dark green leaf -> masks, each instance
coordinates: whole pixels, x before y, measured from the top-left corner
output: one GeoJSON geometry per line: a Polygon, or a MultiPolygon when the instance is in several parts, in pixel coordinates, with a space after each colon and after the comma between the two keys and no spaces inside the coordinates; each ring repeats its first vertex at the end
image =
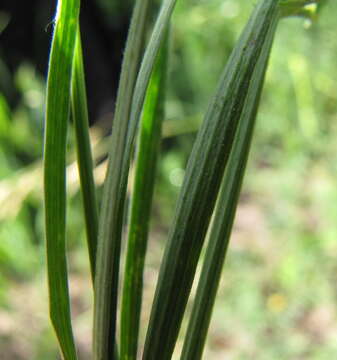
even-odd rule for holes
{"type": "Polygon", "coordinates": [[[72,331],[68,287],[65,240],[66,212],[66,178],[65,174],[67,125],[69,121],[71,78],[79,11],[79,0],[58,1],[58,7],[49,65],[47,90],[46,122],[44,156],[44,181],[45,203],[45,218],[47,249],[48,281],[49,285],[50,309],[51,320],[58,338],[64,359],[72,360],[77,358],[72,331]]]}
{"type": "Polygon", "coordinates": [[[160,359],[167,360],[171,358],[192,284],[201,249],[203,244],[225,167],[231,150],[234,137],[242,112],[256,64],[263,48],[271,25],[278,11],[278,1],[272,0],[267,0],[260,3],[255,10],[246,28],[236,46],[226,67],[215,96],[210,104],[202,126],[198,133],[188,165],[184,182],[178,202],[173,224],[170,231],[168,244],[165,250],[163,262],[161,267],[145,345],[143,359],[148,360],[160,359]]]}
{"type": "Polygon", "coordinates": [[[257,112],[259,102],[262,90],[270,52],[278,20],[276,17],[274,23],[270,28],[269,33],[255,70],[250,84],[246,102],[244,107],[228,164],[225,173],[219,197],[205,257],[188,327],[187,330],[182,353],[181,360],[196,360],[201,359],[203,349],[207,333],[218,286],[225,257],[239,197],[241,186],[245,171],[257,112]]]}
{"type": "Polygon", "coordinates": [[[134,187],[131,208],[131,215],[129,229],[128,244],[124,277],[124,281],[123,296],[121,314],[121,359],[136,360],[141,306],[142,299],[143,277],[143,273],[149,226],[156,170],[157,157],[161,138],[161,127],[164,114],[164,94],[166,71],[168,40],[166,39],[158,56],[153,72],[147,92],[141,122],[138,145],[134,187]]]}
{"type": "Polygon", "coordinates": [[[78,29],[77,34],[75,53],[73,74],[72,83],[72,112],[75,128],[78,163],[81,186],[81,190],[84,207],[85,220],[91,270],[92,278],[94,280],[96,257],[98,225],[98,213],[95,190],[95,186],[93,172],[93,163],[90,143],[88,113],[85,80],[82,55],[82,51],[80,29],[78,29]]]}
{"type": "Polygon", "coordinates": [[[122,168],[128,168],[128,162],[125,158],[126,141],[134,87],[142,54],[145,31],[148,19],[149,7],[149,0],[137,0],[131,22],[125,53],[118,93],[113,126],[111,145],[109,155],[109,161],[102,202],[102,207],[99,222],[99,229],[97,249],[95,287],[94,316],[94,330],[93,343],[95,360],[108,360],[115,359],[114,351],[115,347],[117,299],[121,240],[125,199],[126,195],[127,173],[123,173],[122,168]]]}

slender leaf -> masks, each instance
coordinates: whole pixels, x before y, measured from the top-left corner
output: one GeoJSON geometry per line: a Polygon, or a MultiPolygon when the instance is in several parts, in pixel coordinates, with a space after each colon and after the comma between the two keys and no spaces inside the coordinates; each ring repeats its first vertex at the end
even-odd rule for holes
{"type": "Polygon", "coordinates": [[[88,246],[91,270],[92,278],[94,280],[96,261],[97,242],[98,230],[98,212],[97,205],[93,172],[93,164],[89,133],[89,127],[86,90],[83,64],[81,40],[80,29],[78,29],[77,34],[75,53],[73,74],[72,83],[72,112],[75,128],[78,162],[79,171],[81,186],[81,190],[83,202],[88,246]]]}
{"type": "Polygon", "coordinates": [[[136,82],[130,118],[130,123],[127,140],[127,144],[125,154],[125,164],[123,174],[125,178],[128,170],[130,156],[135,135],[144,102],[146,92],[154,65],[160,48],[166,33],[177,0],[164,0],[160,12],[158,16],[148,45],[146,49],[136,82]]]}
{"type": "Polygon", "coordinates": [[[250,84],[246,102],[239,125],[225,174],[215,214],[209,241],[193,306],[191,316],[187,330],[181,357],[181,360],[196,360],[201,359],[218,286],[231,232],[236,210],[241,187],[246,167],[257,111],[261,95],[270,52],[278,20],[276,17],[274,23],[270,28],[269,33],[255,70],[250,84]]]}
{"type": "Polygon", "coordinates": [[[116,358],[114,351],[115,347],[116,316],[120,253],[124,206],[126,194],[127,175],[123,176],[122,170],[125,165],[124,153],[133,93],[143,48],[144,38],[149,12],[149,0],[137,0],[133,14],[126,47],[118,93],[114,119],[107,175],[104,188],[101,213],[99,220],[99,228],[97,250],[97,261],[95,283],[94,319],[93,345],[95,360],[110,360],[116,358]]]}
{"type": "Polygon", "coordinates": [[[72,331],[68,287],[65,239],[66,213],[66,178],[65,174],[67,125],[69,119],[70,103],[71,76],[80,4],[79,0],[64,0],[58,2],[58,6],[49,65],[47,91],[46,122],[44,156],[44,183],[45,205],[45,219],[47,250],[48,279],[50,304],[50,315],[52,323],[56,332],[64,359],[72,360],[77,358],[72,331]]]}
{"type": "Polygon", "coordinates": [[[153,72],[145,100],[139,136],[134,187],[131,208],[131,216],[129,228],[128,244],[125,269],[123,295],[121,315],[121,358],[133,360],[137,359],[137,350],[143,283],[143,273],[146,250],[155,179],[157,159],[161,137],[161,130],[164,113],[164,95],[166,71],[168,40],[166,39],[158,56],[153,72]]]}
{"type": "Polygon", "coordinates": [[[184,182],[178,202],[174,220],[169,234],[169,238],[160,271],[145,344],[143,359],[149,360],[159,359],[163,360],[170,359],[175,345],[193,280],[198,260],[223,174],[229,155],[238,123],[244,106],[249,86],[256,64],[264,45],[269,29],[277,11],[278,0],[267,0],[260,3],[255,10],[230,58],[220,82],[216,95],[210,104],[202,126],[198,134],[187,168],[184,182]]]}
{"type": "Polygon", "coordinates": [[[137,1],[131,26],[125,54],[125,59],[121,77],[120,94],[117,100],[116,115],[114,120],[116,125],[113,134],[112,144],[101,213],[99,231],[97,258],[100,264],[96,277],[94,325],[94,353],[95,359],[105,359],[111,352],[111,340],[115,333],[116,310],[118,278],[121,230],[130,158],[134,139],[148,84],[154,64],[176,2],[176,0],[165,0],[158,17],[138,74],[132,105],[132,110],[129,123],[127,121],[130,109],[129,96],[131,92],[125,89],[134,90],[127,78],[134,79],[135,74],[128,63],[135,58],[137,53],[135,44],[142,33],[141,28],[137,23],[142,17],[138,14],[148,6],[148,0],[137,1]],[[112,314],[111,319],[107,318],[106,313],[112,314]],[[127,134],[126,145],[123,143],[127,134]],[[137,11],[137,5],[140,10],[137,11]]]}

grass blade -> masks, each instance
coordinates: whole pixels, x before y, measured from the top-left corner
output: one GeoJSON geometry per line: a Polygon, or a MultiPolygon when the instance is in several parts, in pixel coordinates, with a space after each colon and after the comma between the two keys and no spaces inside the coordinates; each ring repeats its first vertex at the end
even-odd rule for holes
{"type": "Polygon", "coordinates": [[[128,160],[129,160],[136,131],[143,106],[146,92],[154,65],[159,51],[166,33],[177,0],[164,0],[162,7],[158,16],[148,45],[146,49],[136,82],[130,118],[130,124],[127,139],[127,143],[125,155],[126,160],[125,163],[126,165],[123,172],[125,178],[128,168],[128,160]]]}
{"type": "Polygon", "coordinates": [[[157,59],[151,78],[144,105],[143,113],[141,121],[136,166],[135,179],[131,209],[131,215],[129,229],[128,244],[124,277],[124,283],[121,316],[121,359],[135,360],[137,357],[137,350],[143,283],[143,273],[149,226],[156,170],[157,156],[161,139],[161,129],[164,112],[164,101],[165,83],[167,63],[168,39],[166,38],[157,59]]]}
{"type": "Polygon", "coordinates": [[[185,179],[177,205],[174,221],[169,234],[169,238],[160,271],[144,349],[143,360],[170,359],[175,345],[193,280],[198,260],[223,174],[229,155],[238,123],[243,109],[251,79],[270,27],[278,8],[278,1],[272,0],[267,0],[260,3],[255,10],[245,30],[233,52],[222,77],[216,94],[209,107],[202,126],[199,132],[187,167],[185,179]]]}
{"type": "MultiPolygon", "coordinates": [[[[119,109],[119,99],[117,102],[115,121],[115,129],[113,133],[112,146],[103,200],[99,231],[97,258],[100,263],[96,276],[95,304],[94,311],[94,353],[95,359],[106,359],[105,354],[112,354],[111,345],[111,340],[115,333],[115,313],[117,298],[121,230],[130,158],[136,131],[146,92],[155,60],[166,32],[175,5],[177,0],[164,0],[141,65],[134,90],[134,95],[132,101],[132,109],[129,122],[127,122],[131,104],[129,96],[133,89],[134,74],[126,60],[124,67],[124,76],[122,72],[119,98],[122,105],[119,109]],[[106,313],[112,313],[112,319],[107,320],[106,313]],[[129,76],[132,81],[128,81],[129,76]]],[[[131,59],[137,52],[134,43],[138,41],[133,39],[143,33],[137,23],[141,17],[136,10],[135,21],[132,21],[125,55],[125,59],[131,59]]],[[[144,0],[135,3],[141,10],[148,7],[148,1],[144,0]]]]}
{"type": "Polygon", "coordinates": [[[142,54],[145,32],[148,19],[150,0],[137,0],[133,14],[126,47],[118,93],[114,119],[108,168],[103,194],[101,214],[99,220],[99,228],[97,250],[97,261],[95,283],[94,319],[93,345],[95,360],[109,360],[117,358],[114,352],[115,346],[116,318],[121,238],[126,191],[127,177],[121,169],[125,168],[125,159],[124,154],[133,94],[142,54]]]}
{"type": "Polygon", "coordinates": [[[92,279],[94,280],[96,261],[97,240],[98,232],[98,213],[93,172],[93,164],[89,133],[89,128],[87,100],[83,62],[81,40],[80,30],[78,27],[76,42],[73,73],[72,84],[72,113],[74,122],[76,139],[78,163],[81,187],[82,199],[83,199],[85,220],[88,246],[92,279]]]}
{"type": "MultiPolygon", "coordinates": [[[[140,25],[136,23],[143,18],[139,15],[139,11],[135,11],[134,20],[131,26],[125,54],[124,76],[122,71],[120,90],[118,95],[112,144],[100,219],[97,258],[100,264],[97,270],[96,279],[94,315],[94,353],[95,359],[104,359],[112,353],[111,340],[115,333],[116,311],[121,233],[126,188],[128,176],[129,164],[134,139],[147,88],[156,57],[162,42],[174,8],[177,0],[165,0],[160,11],[139,71],[132,102],[132,111],[128,122],[130,111],[130,95],[133,91],[135,73],[128,63],[132,58],[133,53],[137,54],[137,36],[142,33],[140,25]],[[110,321],[105,314],[112,313],[110,321]]],[[[142,11],[148,7],[148,0],[139,1],[135,5],[142,11]]]]}
{"type": "Polygon", "coordinates": [[[64,0],[58,2],[56,19],[49,64],[47,91],[46,121],[44,155],[44,183],[45,205],[45,223],[46,233],[48,277],[50,305],[50,317],[57,336],[63,356],[65,360],[72,360],[77,358],[72,331],[68,285],[66,256],[65,239],[66,213],[66,178],[65,174],[66,160],[66,147],[67,127],[70,110],[70,95],[72,68],[80,4],[79,0],[64,0]]]}
{"type": "Polygon", "coordinates": [[[218,286],[228,245],[236,210],[249,152],[257,111],[262,90],[269,57],[278,19],[279,18],[275,18],[275,22],[271,28],[263,50],[259,60],[250,85],[246,103],[242,114],[230,158],[226,170],[215,214],[209,242],[206,253],[188,327],[182,351],[181,360],[196,360],[201,359],[209,325],[218,286]]]}

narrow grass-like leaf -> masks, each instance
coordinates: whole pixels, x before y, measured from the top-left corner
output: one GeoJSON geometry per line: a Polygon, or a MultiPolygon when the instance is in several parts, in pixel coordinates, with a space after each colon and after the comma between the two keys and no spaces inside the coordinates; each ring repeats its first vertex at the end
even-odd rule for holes
{"type": "Polygon", "coordinates": [[[60,344],[61,351],[65,360],[72,360],[77,358],[72,331],[68,286],[65,239],[66,213],[66,178],[65,174],[66,160],[66,148],[67,126],[69,120],[71,80],[73,60],[80,4],[79,0],[64,0],[58,2],[49,66],[47,89],[46,122],[44,156],[44,183],[45,205],[45,219],[47,250],[48,279],[50,304],[50,317],[60,344]]]}
{"type": "Polygon", "coordinates": [[[258,59],[264,46],[269,29],[278,11],[278,1],[272,0],[264,0],[257,6],[233,52],[222,77],[215,97],[210,104],[201,128],[198,133],[188,164],[184,182],[178,202],[174,220],[169,234],[169,238],[160,271],[146,339],[143,360],[167,360],[171,357],[178,334],[195,273],[197,264],[222,177],[229,156],[237,126],[245,103],[249,85],[258,59]]]}
{"type": "Polygon", "coordinates": [[[76,42],[72,83],[72,114],[74,122],[76,139],[78,163],[82,196],[84,208],[85,221],[90,262],[92,279],[94,280],[96,262],[96,258],[98,226],[98,213],[93,172],[93,164],[90,141],[86,88],[83,61],[80,30],[78,27],[76,42]]]}
{"type": "Polygon", "coordinates": [[[137,0],[136,6],[131,24],[125,55],[125,60],[123,66],[119,93],[117,101],[114,130],[112,137],[112,144],[100,219],[97,258],[101,266],[97,267],[96,280],[94,315],[94,353],[95,359],[106,359],[111,353],[111,340],[115,333],[116,311],[119,265],[120,243],[123,214],[130,159],[135,135],[147,88],[156,57],[161,45],[175,5],[177,0],[165,0],[162,6],[140,68],[132,102],[132,111],[128,123],[131,103],[130,95],[133,91],[134,79],[136,74],[130,64],[137,56],[137,44],[140,40],[146,16],[142,16],[148,8],[149,0],[137,0]],[[107,318],[106,313],[112,314],[110,319],[107,318]]]}
{"type": "Polygon", "coordinates": [[[162,7],[158,16],[142,61],[136,83],[132,105],[132,109],[130,117],[130,123],[127,140],[127,144],[125,154],[125,165],[123,175],[125,178],[128,171],[128,165],[135,135],[144,102],[146,92],[154,65],[159,51],[166,33],[177,0],[164,0],[162,7]]]}
{"type": "Polygon", "coordinates": [[[116,104],[107,174],[103,193],[102,206],[99,221],[99,228],[97,250],[95,285],[93,347],[95,360],[110,360],[116,358],[115,352],[116,320],[118,284],[121,240],[125,199],[126,195],[127,173],[125,177],[122,170],[125,166],[125,147],[134,88],[138,72],[142,54],[145,32],[148,19],[150,0],[137,0],[133,14],[126,46],[116,104]]]}
{"type": "Polygon", "coordinates": [[[274,23],[270,29],[266,43],[256,66],[253,77],[250,84],[246,102],[242,115],[234,142],[233,147],[225,173],[216,209],[210,237],[192,310],[191,316],[187,330],[181,357],[181,360],[197,360],[201,359],[214,303],[234,219],[249,152],[258,107],[263,87],[264,79],[273,40],[278,20],[276,17],[274,23]]]}
{"type": "Polygon", "coordinates": [[[127,252],[124,278],[124,282],[121,315],[121,359],[136,360],[141,306],[142,301],[143,273],[149,226],[156,170],[156,166],[161,136],[161,129],[164,112],[164,95],[167,61],[168,40],[167,37],[158,56],[151,78],[144,105],[140,128],[138,144],[134,186],[131,209],[127,252]]]}

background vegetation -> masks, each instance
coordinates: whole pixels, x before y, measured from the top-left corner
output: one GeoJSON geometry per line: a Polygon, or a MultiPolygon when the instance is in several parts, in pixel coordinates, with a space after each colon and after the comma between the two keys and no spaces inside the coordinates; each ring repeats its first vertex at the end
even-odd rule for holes
{"type": "MultiPolygon", "coordinates": [[[[337,292],[336,281],[337,259],[337,190],[336,186],[337,88],[335,17],[337,5],[332,1],[323,8],[318,21],[311,26],[301,18],[281,22],[274,47],[256,130],[254,142],[223,277],[210,330],[205,359],[333,359],[337,353],[337,292]]],[[[0,346],[3,359],[58,359],[57,348],[48,318],[44,255],[41,160],[43,132],[45,77],[54,8],[36,0],[23,10],[19,1],[5,2],[0,8],[0,283],[0,346]]],[[[214,89],[224,61],[228,56],[254,5],[251,1],[220,0],[200,1],[187,0],[179,3],[173,18],[168,96],[158,183],[155,196],[154,220],[151,229],[150,249],[147,261],[143,318],[147,318],[167,230],[184,172],[185,163],[208,100],[214,89]]],[[[82,29],[88,80],[89,105],[96,152],[96,179],[99,187],[104,176],[105,144],[104,136],[110,124],[120,64],[132,1],[118,2],[94,0],[86,2],[82,12],[82,29]]],[[[69,156],[69,180],[68,236],[70,256],[72,304],[76,337],[80,346],[80,359],[88,359],[91,337],[91,291],[89,265],[87,260],[81,200],[78,190],[77,170],[69,156]]],[[[70,153],[74,152],[74,140],[71,132],[68,140],[70,153]]]]}

